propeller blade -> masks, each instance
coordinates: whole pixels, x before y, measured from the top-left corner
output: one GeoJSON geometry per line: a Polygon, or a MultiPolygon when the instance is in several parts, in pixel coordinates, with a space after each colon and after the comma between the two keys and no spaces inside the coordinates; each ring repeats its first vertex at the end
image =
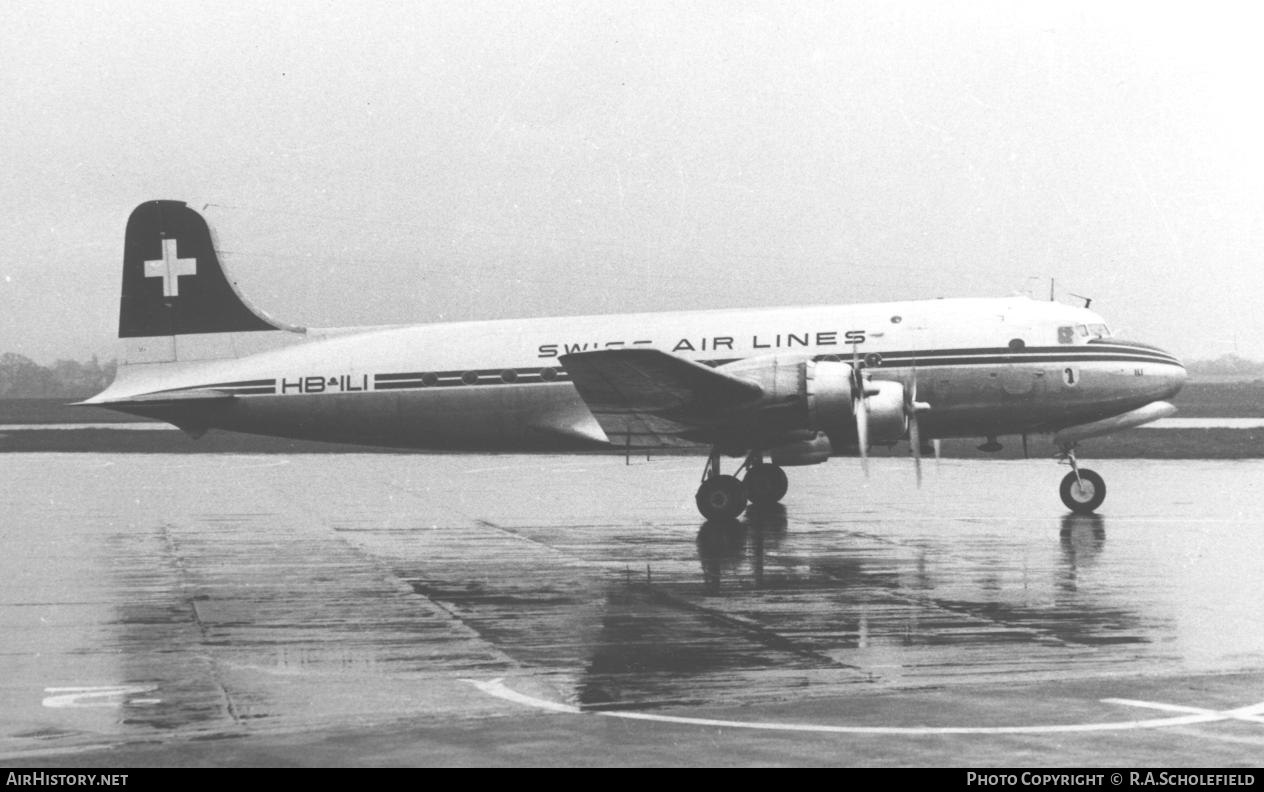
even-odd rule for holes
{"type": "Polygon", "coordinates": [[[923,410],[929,409],[929,405],[920,403],[917,398],[918,392],[918,382],[916,358],[914,358],[912,368],[910,386],[905,395],[905,412],[908,423],[908,432],[914,458],[917,484],[920,489],[923,480],[921,439],[918,413],[923,410]]]}
{"type": "Polygon", "coordinates": [[[859,365],[858,343],[853,342],[852,368],[854,412],[856,423],[859,452],[862,462],[862,468],[867,478],[869,474],[869,469],[867,456],[868,444],[868,418],[867,397],[865,391],[865,380],[859,365]]]}
{"type": "Polygon", "coordinates": [[[932,440],[934,455],[937,465],[941,458],[941,441],[938,437],[932,440]]]}
{"type": "Polygon", "coordinates": [[[856,420],[859,451],[862,462],[862,467],[866,477],[870,474],[867,460],[868,438],[868,415],[867,400],[862,391],[861,395],[856,403],[855,416],[856,420]]]}
{"type": "Polygon", "coordinates": [[[920,433],[916,410],[912,410],[909,415],[909,435],[914,459],[916,474],[916,478],[918,487],[922,486],[922,474],[921,451],[920,433]]]}

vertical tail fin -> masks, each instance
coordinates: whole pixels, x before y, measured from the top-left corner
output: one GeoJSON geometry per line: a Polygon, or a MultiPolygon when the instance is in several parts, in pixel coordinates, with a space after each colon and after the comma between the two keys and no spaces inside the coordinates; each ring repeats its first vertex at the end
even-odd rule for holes
{"type": "Polygon", "coordinates": [[[301,333],[303,329],[280,324],[249,304],[225,272],[218,259],[210,230],[202,216],[181,201],[155,200],[143,203],[132,212],[126,228],[119,334],[124,343],[124,364],[152,363],[234,357],[248,351],[242,347],[270,346],[298,339],[293,337],[268,343],[261,337],[249,338],[253,343],[238,343],[248,338],[241,334],[301,333]]]}

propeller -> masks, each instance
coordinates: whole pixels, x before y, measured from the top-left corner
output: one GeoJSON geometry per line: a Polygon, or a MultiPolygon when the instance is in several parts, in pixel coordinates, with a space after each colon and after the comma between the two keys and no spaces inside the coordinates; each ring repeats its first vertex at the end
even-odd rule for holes
{"type": "Polygon", "coordinates": [[[859,365],[858,346],[853,342],[853,355],[852,368],[853,384],[852,388],[854,408],[860,457],[862,461],[862,468],[867,478],[869,474],[869,469],[867,456],[868,442],[868,412],[867,397],[865,389],[865,378],[859,365]]]}
{"type": "Polygon", "coordinates": [[[920,431],[916,408],[917,386],[916,368],[914,368],[910,390],[906,392],[906,400],[905,409],[909,424],[908,431],[914,459],[917,485],[921,486],[923,477],[921,459],[920,431]]]}
{"type": "MultiPolygon", "coordinates": [[[[877,389],[872,390],[867,377],[860,365],[858,346],[853,342],[852,363],[852,389],[853,409],[856,425],[859,453],[865,475],[869,475],[868,455],[869,437],[869,414],[868,395],[880,393],[877,389]]],[[[904,392],[904,413],[907,420],[909,436],[913,451],[918,487],[922,485],[921,438],[918,413],[930,409],[931,405],[917,400],[918,383],[916,362],[914,358],[911,382],[904,392]]],[[[939,439],[934,441],[936,459],[939,460],[939,439]]]]}
{"type": "MultiPolygon", "coordinates": [[[[918,417],[918,413],[930,409],[930,405],[917,400],[918,383],[916,361],[913,360],[912,375],[910,386],[905,392],[905,402],[904,407],[908,422],[909,439],[914,458],[917,483],[920,488],[923,479],[920,429],[918,417]]],[[[939,440],[935,439],[935,457],[939,459],[939,440]]]]}

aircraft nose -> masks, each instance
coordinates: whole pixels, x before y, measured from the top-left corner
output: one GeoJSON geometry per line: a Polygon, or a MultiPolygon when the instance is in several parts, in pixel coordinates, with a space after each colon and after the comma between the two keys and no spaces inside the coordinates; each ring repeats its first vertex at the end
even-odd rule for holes
{"type": "Polygon", "coordinates": [[[1135,370],[1139,378],[1135,380],[1135,395],[1147,398],[1154,401],[1171,399],[1183,388],[1187,375],[1187,371],[1179,359],[1174,355],[1153,345],[1130,341],[1114,341],[1115,345],[1126,349],[1147,365],[1135,370]]]}
{"type": "Polygon", "coordinates": [[[1175,396],[1182,389],[1187,377],[1186,369],[1177,357],[1168,353],[1164,353],[1171,360],[1160,367],[1161,371],[1157,376],[1161,378],[1161,384],[1162,390],[1161,399],[1169,399],[1175,396]]]}

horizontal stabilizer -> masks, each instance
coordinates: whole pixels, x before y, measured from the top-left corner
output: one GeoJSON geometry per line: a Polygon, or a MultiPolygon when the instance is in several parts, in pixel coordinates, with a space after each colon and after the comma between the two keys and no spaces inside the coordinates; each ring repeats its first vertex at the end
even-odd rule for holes
{"type": "Polygon", "coordinates": [[[563,440],[577,441],[602,445],[608,444],[609,440],[599,424],[590,413],[581,409],[579,415],[563,412],[557,414],[536,416],[527,426],[544,435],[556,437],[563,440]]]}
{"type": "Polygon", "coordinates": [[[151,393],[127,397],[122,399],[112,399],[108,400],[97,398],[75,403],[70,406],[116,406],[128,404],[162,404],[174,402],[185,402],[232,399],[235,395],[223,391],[204,389],[193,389],[151,393]]]}

